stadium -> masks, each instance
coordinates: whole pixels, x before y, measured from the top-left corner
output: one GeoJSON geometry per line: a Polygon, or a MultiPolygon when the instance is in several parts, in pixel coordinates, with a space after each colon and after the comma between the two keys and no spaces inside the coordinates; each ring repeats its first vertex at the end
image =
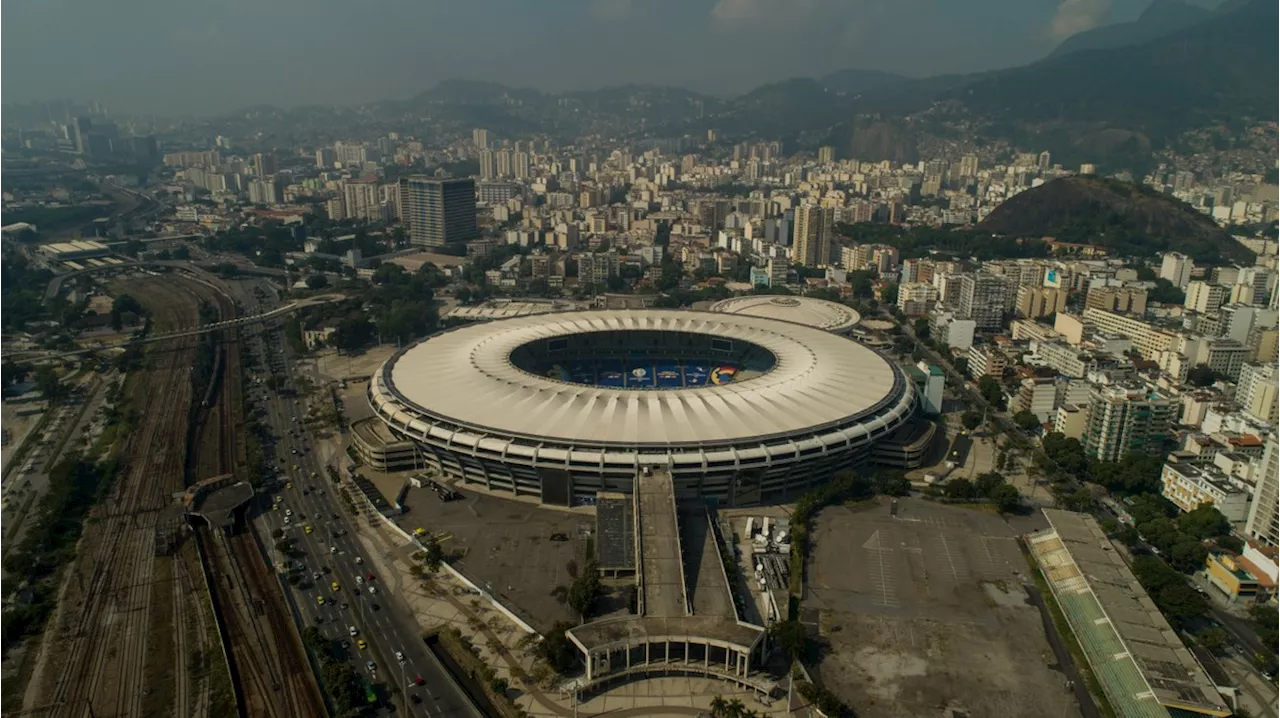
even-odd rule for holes
{"type": "Polygon", "coordinates": [[[372,409],[391,431],[416,443],[427,466],[474,485],[565,506],[592,498],[600,491],[631,491],[636,474],[652,470],[670,471],[677,496],[713,498],[731,505],[783,499],[829,478],[833,473],[868,459],[872,448],[912,420],[917,408],[916,390],[903,371],[873,351],[848,338],[815,327],[764,317],[694,311],[648,309],[627,311],[586,311],[536,315],[466,325],[433,335],[396,353],[373,375],[367,395],[372,409]]]}

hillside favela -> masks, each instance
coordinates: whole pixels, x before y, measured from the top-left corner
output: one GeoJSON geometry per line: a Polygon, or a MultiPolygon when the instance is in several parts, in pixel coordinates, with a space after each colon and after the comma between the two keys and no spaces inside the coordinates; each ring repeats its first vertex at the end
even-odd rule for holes
{"type": "Polygon", "coordinates": [[[1062,718],[1263,718],[1280,715],[1277,583],[1280,579],[1280,90],[1280,9],[1275,0],[900,0],[604,0],[261,3],[94,6],[83,2],[6,4],[0,83],[0,397],[0,715],[30,718],[1062,718]]]}

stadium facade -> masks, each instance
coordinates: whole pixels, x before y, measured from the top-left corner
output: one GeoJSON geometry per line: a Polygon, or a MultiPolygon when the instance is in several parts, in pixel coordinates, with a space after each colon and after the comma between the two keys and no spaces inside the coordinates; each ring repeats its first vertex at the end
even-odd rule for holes
{"type": "Polygon", "coordinates": [[[732,505],[784,499],[869,458],[873,446],[894,434],[917,414],[917,391],[901,369],[855,340],[817,328],[764,317],[693,311],[648,309],[628,311],[583,311],[530,316],[462,326],[429,337],[396,353],[372,377],[367,395],[372,409],[396,434],[414,441],[428,466],[473,485],[563,505],[607,491],[631,492],[635,477],[646,470],[670,471],[677,496],[714,498],[732,505]]]}

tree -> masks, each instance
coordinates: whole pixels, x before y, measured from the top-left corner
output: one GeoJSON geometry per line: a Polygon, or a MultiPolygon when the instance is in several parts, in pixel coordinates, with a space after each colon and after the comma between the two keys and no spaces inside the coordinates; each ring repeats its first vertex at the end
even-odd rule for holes
{"type": "Polygon", "coordinates": [[[988,375],[984,375],[979,379],[978,386],[980,394],[985,401],[993,407],[998,409],[1002,407],[1004,402],[1004,394],[1000,382],[995,378],[988,375]]]}
{"type": "Polygon", "coordinates": [[[586,621],[602,591],[602,585],[600,581],[598,564],[594,561],[590,561],[583,568],[580,574],[573,582],[570,587],[568,597],[568,605],[586,621]]]}
{"type": "Polygon", "coordinates": [[[974,482],[974,489],[977,495],[985,497],[992,497],[996,489],[1003,485],[1006,485],[1006,480],[1004,476],[996,472],[986,472],[977,476],[974,482]]]}
{"type": "Polygon", "coordinates": [[[946,482],[943,489],[945,497],[953,499],[972,499],[975,495],[975,491],[973,483],[967,479],[961,478],[957,478],[946,482]]]}
{"type": "Polygon", "coordinates": [[[1203,540],[1220,536],[1229,536],[1231,532],[1231,525],[1224,515],[1210,503],[1205,503],[1178,518],[1177,523],[1179,529],[1184,533],[1199,540],[1203,540]]]}
{"type": "Polygon", "coordinates": [[[357,311],[349,314],[340,321],[334,329],[333,338],[334,345],[342,351],[353,351],[367,346],[376,336],[376,328],[364,313],[357,311]]]}
{"type": "Polygon", "coordinates": [[[1003,514],[1014,513],[1021,509],[1022,505],[1022,497],[1018,490],[1010,484],[1004,483],[996,487],[989,496],[995,505],[998,511],[1003,514]]]}
{"type": "Polygon", "coordinates": [[[1031,431],[1041,426],[1041,422],[1037,416],[1029,411],[1024,410],[1018,412],[1012,417],[1015,424],[1024,431],[1031,431]]]}
{"type": "Polygon", "coordinates": [[[43,365],[36,369],[34,376],[34,382],[36,389],[42,393],[50,402],[57,402],[65,397],[67,390],[59,378],[55,369],[50,365],[43,365]]]}
{"type": "Polygon", "coordinates": [[[438,572],[444,559],[444,552],[438,540],[434,535],[428,534],[422,542],[424,553],[424,565],[427,571],[433,574],[438,572]]]}
{"type": "Polygon", "coordinates": [[[966,430],[971,431],[976,430],[982,423],[984,415],[980,412],[971,410],[964,412],[961,418],[962,425],[966,430]]]}
{"type": "Polygon", "coordinates": [[[804,626],[796,619],[775,622],[769,628],[769,636],[787,656],[790,662],[798,661],[807,656],[808,648],[808,637],[804,626]]]}
{"type": "Polygon", "coordinates": [[[567,638],[566,632],[574,627],[567,622],[559,621],[543,636],[543,640],[538,643],[536,649],[536,654],[558,673],[565,673],[573,669],[578,664],[578,653],[575,647],[567,638]]]}
{"type": "Polygon", "coordinates": [[[1200,632],[1197,636],[1197,640],[1200,645],[1214,654],[1220,654],[1227,641],[1227,635],[1225,630],[1219,627],[1213,627],[1200,632]]]}
{"type": "Polygon", "coordinates": [[[309,289],[316,290],[327,287],[329,284],[327,276],[323,274],[312,274],[306,278],[306,285],[309,289]]]}
{"type": "Polygon", "coordinates": [[[1204,387],[1211,386],[1219,377],[1217,373],[1213,369],[1206,365],[1202,365],[1194,367],[1188,371],[1187,382],[1192,385],[1198,387],[1204,387]]]}

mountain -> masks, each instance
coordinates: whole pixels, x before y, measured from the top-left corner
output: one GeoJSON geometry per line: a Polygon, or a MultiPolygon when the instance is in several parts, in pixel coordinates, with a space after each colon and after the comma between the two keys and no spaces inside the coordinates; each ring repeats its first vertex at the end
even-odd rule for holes
{"type": "Polygon", "coordinates": [[[1179,0],[1156,0],[1134,21],[1100,27],[1075,34],[1063,41],[1048,57],[1052,58],[1086,50],[1112,49],[1142,44],[1193,26],[1213,15],[1212,11],[1187,4],[1179,0]]]}
{"type": "MultiPolygon", "coordinates": [[[[1274,118],[1278,100],[1276,55],[1280,48],[1275,30],[1280,17],[1275,0],[1253,0],[1183,30],[1136,46],[1076,52],[1021,67],[957,80],[930,95],[912,98],[922,110],[941,102],[956,105],[986,124],[986,136],[1005,138],[1022,147],[1048,147],[1063,164],[1101,160],[1112,166],[1142,171],[1153,147],[1159,148],[1186,131],[1219,122],[1237,123],[1243,118],[1274,118]]],[[[910,91],[909,85],[889,92],[910,91]]]]}
{"type": "Polygon", "coordinates": [[[829,91],[834,93],[847,95],[856,95],[899,85],[911,81],[907,77],[891,73],[874,70],[852,69],[845,69],[830,73],[818,79],[819,84],[829,91]]]}
{"type": "Polygon", "coordinates": [[[1097,244],[1108,247],[1121,256],[1145,256],[1164,251],[1180,251],[1207,263],[1224,258],[1248,260],[1252,254],[1206,216],[1174,197],[1156,192],[1144,186],[1092,176],[1074,176],[1054,180],[1016,195],[999,205],[978,227],[991,233],[1016,237],[1053,237],[1060,241],[1097,244]]]}

